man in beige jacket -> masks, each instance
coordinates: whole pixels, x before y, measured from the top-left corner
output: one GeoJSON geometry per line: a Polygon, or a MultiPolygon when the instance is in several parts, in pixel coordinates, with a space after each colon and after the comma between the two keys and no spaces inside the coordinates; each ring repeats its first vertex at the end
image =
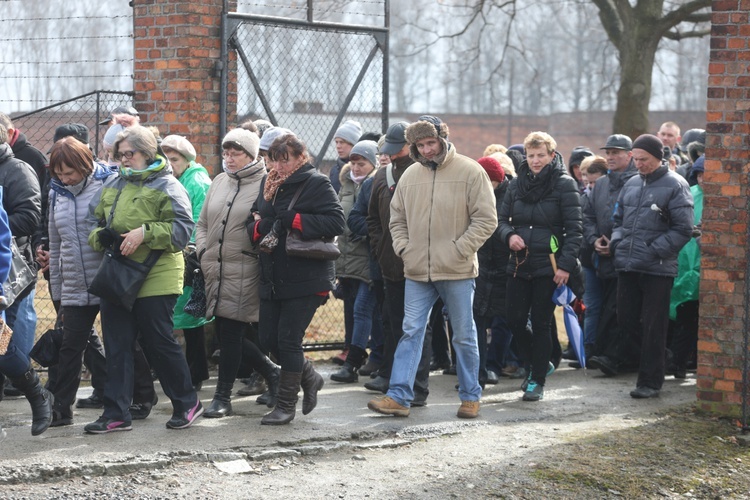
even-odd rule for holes
{"type": "Polygon", "coordinates": [[[463,418],[473,418],[478,415],[481,390],[478,380],[479,356],[477,342],[477,333],[472,314],[474,279],[478,274],[477,251],[498,226],[494,194],[488,175],[478,163],[457,153],[454,146],[447,141],[448,126],[435,116],[425,115],[406,129],[405,135],[410,147],[410,155],[416,162],[405,171],[398,184],[391,203],[390,227],[395,253],[403,259],[406,281],[403,332],[395,353],[388,395],[369,401],[368,407],[378,413],[408,417],[410,404],[414,397],[413,386],[422,348],[424,334],[430,311],[439,296],[445,303],[454,332],[453,345],[456,354],[461,404],[457,416],[463,418]]]}

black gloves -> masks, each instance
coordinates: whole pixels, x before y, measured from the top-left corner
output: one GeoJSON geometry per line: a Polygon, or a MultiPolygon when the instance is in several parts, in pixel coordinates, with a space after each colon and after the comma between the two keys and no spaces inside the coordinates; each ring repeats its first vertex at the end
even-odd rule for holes
{"type": "Polygon", "coordinates": [[[277,220],[281,221],[281,224],[288,230],[292,229],[292,225],[297,214],[296,212],[289,210],[285,210],[280,212],[277,216],[277,220]]]}
{"type": "Polygon", "coordinates": [[[98,232],[97,236],[100,243],[103,247],[115,250],[115,251],[119,252],[119,247],[123,240],[122,236],[110,227],[104,227],[98,232]]]}
{"type": "Polygon", "coordinates": [[[257,221],[255,227],[257,232],[262,236],[267,235],[272,229],[274,224],[274,220],[269,218],[265,218],[257,221]]]}

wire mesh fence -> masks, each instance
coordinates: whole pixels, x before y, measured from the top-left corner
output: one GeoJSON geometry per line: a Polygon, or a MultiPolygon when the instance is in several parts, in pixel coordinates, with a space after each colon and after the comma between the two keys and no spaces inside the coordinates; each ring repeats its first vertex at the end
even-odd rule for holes
{"type": "MultiPolygon", "coordinates": [[[[378,30],[329,26],[322,28],[273,20],[235,16],[236,23],[230,46],[238,57],[228,65],[236,68],[236,112],[238,120],[263,118],[291,130],[305,142],[319,169],[326,174],[338,157],[334,148],[333,133],[344,120],[355,120],[361,123],[363,131],[381,133],[386,113],[384,103],[384,63],[383,38],[378,30]]],[[[343,301],[332,297],[319,309],[307,331],[304,347],[308,350],[336,349],[343,344],[345,335],[343,301]]],[[[371,7],[376,4],[382,10],[383,2],[367,2],[371,7]]]]}

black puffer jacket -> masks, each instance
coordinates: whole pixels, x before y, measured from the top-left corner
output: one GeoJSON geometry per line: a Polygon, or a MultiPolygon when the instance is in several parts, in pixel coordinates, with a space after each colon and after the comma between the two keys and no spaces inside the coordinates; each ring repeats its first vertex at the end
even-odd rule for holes
{"type": "Polygon", "coordinates": [[[16,237],[16,241],[28,264],[34,269],[35,263],[30,240],[41,220],[41,191],[37,176],[32,168],[26,163],[16,158],[9,145],[0,143],[0,185],[4,188],[3,205],[8,215],[9,223],[12,235],[16,237]]]}
{"type": "MultiPolygon", "coordinates": [[[[593,248],[595,240],[603,235],[611,239],[612,229],[614,225],[614,213],[619,195],[626,182],[638,173],[632,160],[623,172],[612,172],[598,179],[593,190],[589,195],[589,203],[584,205],[583,218],[584,237],[587,244],[593,248]]],[[[617,274],[612,257],[604,257],[595,253],[593,257],[598,276],[603,279],[609,279],[616,278],[617,274]]]]}
{"type": "MultiPolygon", "coordinates": [[[[279,187],[275,196],[269,201],[264,200],[263,191],[267,178],[263,179],[258,197],[250,212],[258,211],[262,219],[275,219],[279,213],[287,209],[296,191],[308,178],[310,179],[292,209],[300,215],[302,224],[302,235],[304,239],[339,236],[343,234],[345,223],[343,210],[327,176],[321,174],[310,164],[306,164],[296,171],[279,187]]],[[[296,298],[328,291],[333,288],[335,262],[287,256],[285,249],[286,241],[286,231],[280,231],[278,244],[271,254],[259,252],[260,262],[260,298],[266,300],[296,298]]],[[[246,225],[251,236],[255,225],[251,214],[246,225]]]]}
{"type": "Polygon", "coordinates": [[[610,245],[614,254],[614,263],[618,272],[638,272],[646,274],[662,276],[676,276],[678,268],[677,258],[680,250],[690,239],[693,228],[693,199],[687,181],[678,174],[670,171],[665,162],[657,170],[647,175],[639,175],[632,178],[625,184],[618,199],[614,217],[614,227],[610,245]]]}
{"type": "MultiPolygon", "coordinates": [[[[497,228],[492,235],[477,252],[479,264],[479,274],[475,281],[475,292],[473,306],[474,312],[481,316],[488,316],[505,315],[506,311],[505,301],[506,297],[507,265],[509,259],[510,251],[507,244],[497,228]]],[[[505,179],[494,191],[496,199],[496,208],[499,213],[501,207],[509,185],[509,180],[505,179]]]]}
{"type": "Polygon", "coordinates": [[[504,242],[508,243],[511,236],[517,233],[524,241],[528,250],[528,257],[525,251],[512,252],[507,267],[508,275],[529,279],[554,275],[550,258],[551,248],[551,238],[554,234],[558,241],[558,251],[556,255],[557,267],[571,273],[577,270],[577,260],[582,240],[582,219],[580,197],[576,181],[565,173],[562,157],[556,152],[553,161],[542,169],[535,177],[531,172],[526,161],[521,164],[516,178],[511,181],[499,214],[499,230],[504,242]]]}

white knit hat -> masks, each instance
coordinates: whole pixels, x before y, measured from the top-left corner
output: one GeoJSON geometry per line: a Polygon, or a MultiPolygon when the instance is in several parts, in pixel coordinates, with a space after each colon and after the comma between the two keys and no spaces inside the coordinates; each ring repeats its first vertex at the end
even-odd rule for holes
{"type": "Polygon", "coordinates": [[[258,158],[259,145],[260,139],[256,133],[238,127],[227,133],[222,142],[222,147],[225,148],[229,145],[236,146],[243,150],[254,159],[258,158]]]}
{"type": "Polygon", "coordinates": [[[162,148],[168,148],[175,151],[187,159],[188,163],[196,160],[196,151],[194,147],[185,137],[177,135],[168,135],[163,139],[161,144],[162,148]]]}

